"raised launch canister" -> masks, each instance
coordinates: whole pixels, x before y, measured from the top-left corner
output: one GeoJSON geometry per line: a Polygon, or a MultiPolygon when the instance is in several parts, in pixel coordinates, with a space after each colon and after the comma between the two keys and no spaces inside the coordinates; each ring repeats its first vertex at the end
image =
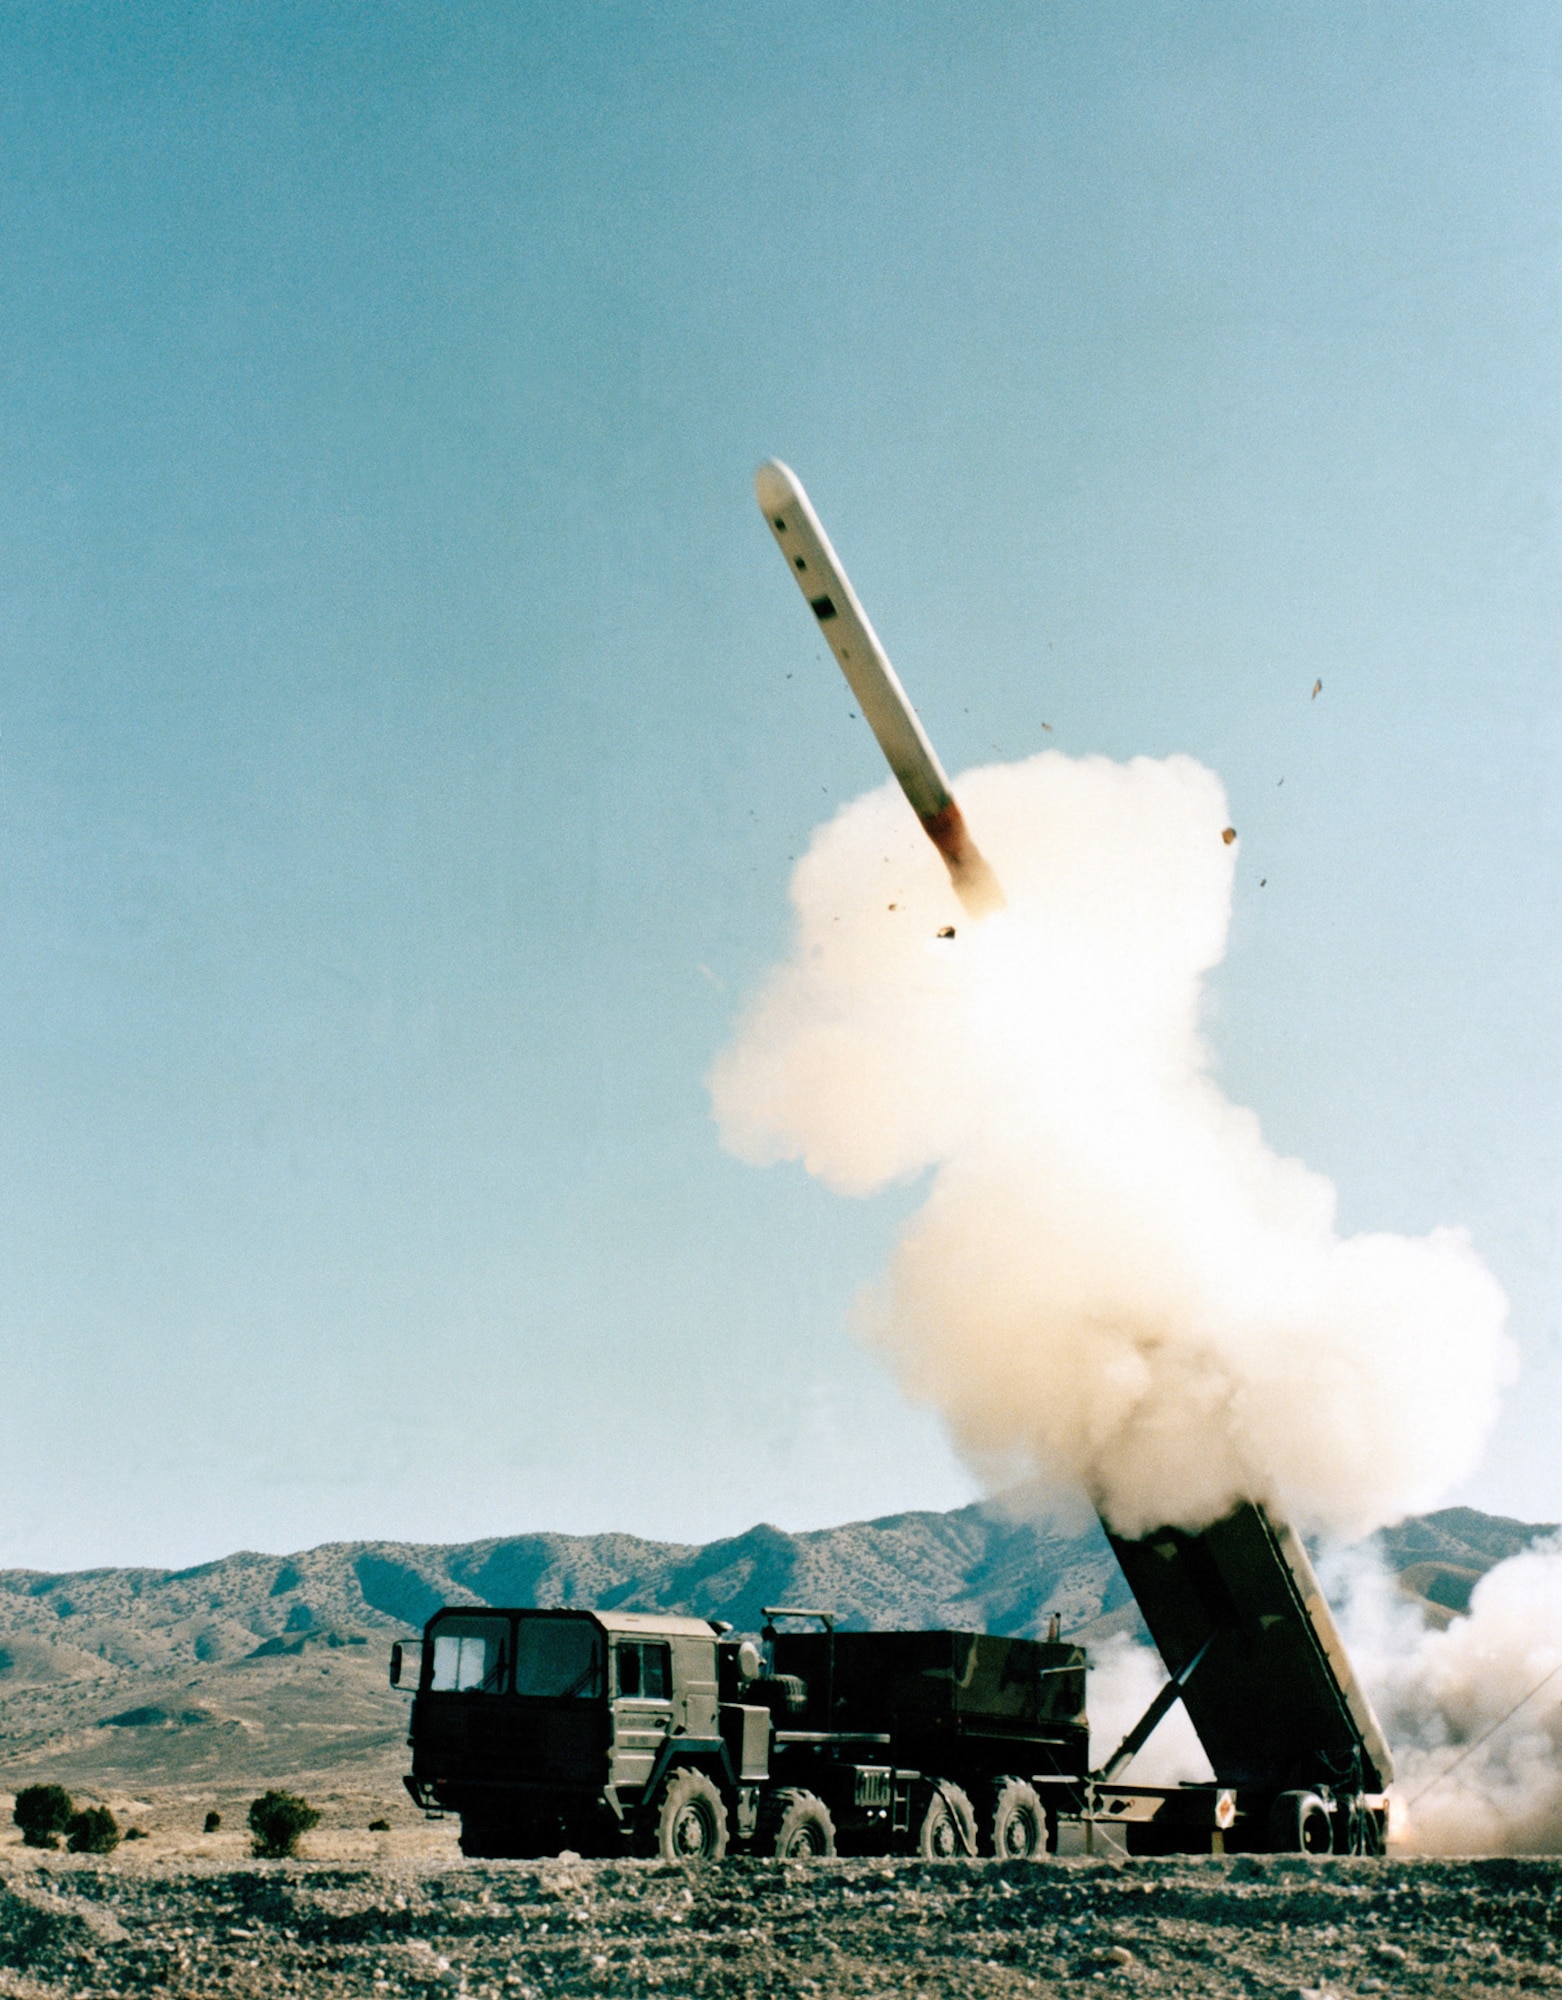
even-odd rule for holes
{"type": "Polygon", "coordinates": [[[768,524],[901,788],[944,860],[961,903],[973,917],[1001,908],[1005,900],[995,875],[972,839],[943,769],[798,479],[785,464],[771,459],[756,473],[756,494],[768,524]]]}

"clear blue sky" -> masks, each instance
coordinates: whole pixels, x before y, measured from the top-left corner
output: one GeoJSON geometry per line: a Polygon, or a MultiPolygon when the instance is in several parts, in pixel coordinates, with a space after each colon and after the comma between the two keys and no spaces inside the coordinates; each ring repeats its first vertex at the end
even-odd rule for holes
{"type": "Polygon", "coordinates": [[[853,1346],[846,1319],[915,1193],[855,1204],[719,1153],[702,1082],[742,996],[785,939],[787,868],[818,820],[882,771],[753,507],[752,468],[779,453],[806,481],[949,765],[1033,751],[1192,752],[1224,775],[1243,842],[1233,946],[1209,1019],[1222,1080],[1282,1147],[1335,1176],[1350,1228],[1467,1223],[1511,1294],[1527,1371],[1471,1501],[1535,1518],[1562,1516],[1559,541],[1562,19],[1549,3],[750,5],[24,4],[0,11],[0,1563],[190,1562],[234,1547],[610,1526],[682,1538],[964,1501],[974,1490],[937,1435],[853,1346]]]}

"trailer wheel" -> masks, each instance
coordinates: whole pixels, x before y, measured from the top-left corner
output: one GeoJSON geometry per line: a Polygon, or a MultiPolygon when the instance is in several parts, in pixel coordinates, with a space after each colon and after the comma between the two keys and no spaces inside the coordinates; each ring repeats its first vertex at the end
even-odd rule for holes
{"type": "Polygon", "coordinates": [[[665,1861],[716,1861],[725,1855],[728,1844],[728,1814],[716,1785],[703,1771],[690,1767],[679,1767],[671,1773],[661,1798],[655,1827],[654,1846],[656,1854],[665,1861]]]}
{"type": "Polygon", "coordinates": [[[1346,1844],[1345,1851],[1354,1855],[1380,1856],[1386,1852],[1385,1822],[1386,1815],[1365,1805],[1359,1798],[1353,1798],[1349,1804],[1345,1832],[1346,1844]]]}
{"type": "Polygon", "coordinates": [[[786,1788],[768,1796],[763,1803],[755,1844],[757,1850],[780,1859],[806,1859],[831,1857],[836,1853],[835,1826],[826,1804],[816,1795],[805,1790],[786,1788]]]}
{"type": "Polygon", "coordinates": [[[931,1794],[918,1832],[917,1853],[923,1859],[946,1859],[975,1854],[977,1848],[975,1815],[968,1797],[961,1788],[948,1781],[939,1781],[931,1794]]]}
{"type": "Polygon", "coordinates": [[[1314,1792],[1292,1791],[1278,1795],[1269,1814],[1270,1851],[1308,1854],[1314,1856],[1330,1853],[1333,1846],[1333,1825],[1324,1801],[1314,1792]]]}
{"type": "Polygon", "coordinates": [[[989,1810],[984,1819],[982,1846],[983,1852],[1005,1860],[1031,1859],[1045,1854],[1049,1847],[1047,1817],[1039,1795],[1033,1786],[1023,1779],[1011,1777],[998,1781],[993,1788],[989,1810]]]}

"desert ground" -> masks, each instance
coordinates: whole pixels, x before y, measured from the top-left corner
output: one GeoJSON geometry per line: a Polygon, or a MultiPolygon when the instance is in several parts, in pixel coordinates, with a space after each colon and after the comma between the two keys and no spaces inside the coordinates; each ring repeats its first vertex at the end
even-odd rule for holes
{"type": "Polygon", "coordinates": [[[208,1796],[164,1794],[136,1802],[129,1819],[147,1834],[104,1860],[25,1850],[11,1832],[0,1847],[0,1994],[26,2000],[127,1995],[319,1996],[466,1995],[478,2000],[549,2000],[556,1994],[701,1996],[747,2000],[780,1993],[935,2000],[1065,1994],[1230,1996],[1483,1995],[1562,1988],[1562,1863],[1537,1860],[1308,1860],[1286,1857],[1135,1861],[725,1863],[696,1870],[643,1862],[463,1863],[451,1821],[427,1824],[369,1792],[319,1794],[324,1816],[301,1861],[264,1863],[249,1858],[241,1798],[222,1799],[223,1831],[200,1833],[208,1796]],[[391,1817],[390,1832],[368,1832],[369,1817],[391,1817]]]}
{"type": "MultiPolygon", "coordinates": [[[[402,1789],[408,1699],[386,1685],[387,1646],[446,1595],[493,1601],[634,1601],[747,1619],[751,1599],[810,1589],[867,1624],[955,1623],[1026,1632],[1059,1608],[1068,1629],[1093,1643],[1132,1618],[1104,1544],[1052,1540],[972,1511],[908,1517],[794,1538],[766,1529],[706,1551],[542,1536],[454,1551],[349,1545],[288,1558],[239,1556],[193,1571],[0,1576],[0,1996],[122,1995],[458,1995],[534,2000],[565,1994],[950,2000],[1087,1991],[1110,1995],[1482,1995],[1561,1986],[1562,1861],[1261,1860],[781,1863],[741,1860],[691,1872],[650,1863],[466,1863],[453,1821],[424,1821],[402,1789]],[[36,1781],[64,1783],[82,1804],[107,1804],[131,1838],[102,1860],[26,1849],[10,1818],[14,1791],[36,1781]],[[301,1792],[323,1815],[296,1863],[253,1860],[244,1818],[251,1798],[273,1784],[301,1792]]],[[[1392,1556],[1430,1616],[1439,1616],[1485,1567],[1543,1530],[1453,1510],[1408,1526],[1392,1556]]]]}

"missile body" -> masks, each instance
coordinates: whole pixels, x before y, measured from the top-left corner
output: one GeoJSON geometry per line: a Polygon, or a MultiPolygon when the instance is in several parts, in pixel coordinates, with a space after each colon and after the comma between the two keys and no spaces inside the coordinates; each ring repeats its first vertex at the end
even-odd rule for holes
{"type": "Polygon", "coordinates": [[[962,905],[974,917],[1003,907],[1004,896],[993,872],[973,840],[938,759],[799,481],[787,466],[773,459],[760,468],[754,485],[767,522],[902,790],[945,862],[962,905]]]}

